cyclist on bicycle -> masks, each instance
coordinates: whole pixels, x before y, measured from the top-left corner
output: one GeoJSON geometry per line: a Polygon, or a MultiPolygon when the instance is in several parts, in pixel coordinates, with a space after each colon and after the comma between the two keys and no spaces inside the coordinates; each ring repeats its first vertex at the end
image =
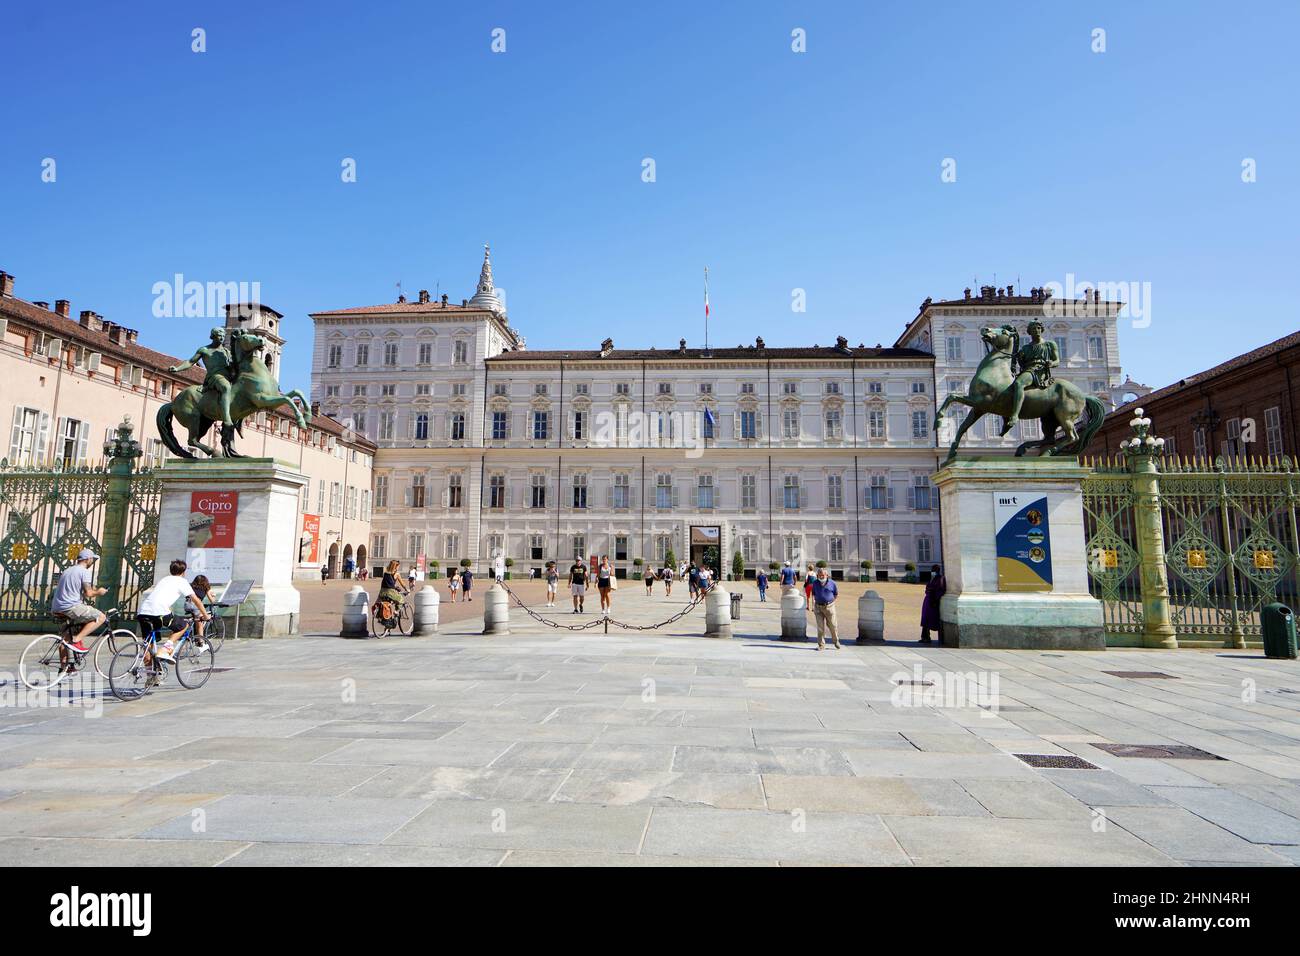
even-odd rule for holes
{"type": "MultiPolygon", "coordinates": [[[[199,574],[194,577],[190,583],[196,597],[196,603],[201,604],[205,609],[209,609],[214,600],[211,593],[212,585],[206,575],[199,574]]],[[[196,627],[197,643],[202,646],[208,622],[200,619],[196,627]]]]}
{"type": "MultiPolygon", "coordinates": [[[[142,637],[147,638],[150,633],[160,633],[165,630],[172,631],[171,610],[176,601],[183,597],[195,610],[200,620],[206,623],[211,616],[183,575],[188,566],[184,560],[176,559],[169,564],[169,576],[160,579],[142,598],[137,615],[142,637]]],[[[154,652],[159,659],[174,663],[172,642],[168,640],[159,644],[154,652]]]]}
{"type": "Polygon", "coordinates": [[[65,620],[72,626],[81,625],[80,630],[70,644],[77,652],[86,652],[88,649],[83,640],[105,620],[104,614],[93,606],[93,601],[107,592],[108,588],[94,587],[90,567],[98,558],[89,548],[83,548],[79,553],[76,563],[63,572],[55,589],[51,604],[51,610],[54,615],[65,620]]]}
{"type": "Polygon", "coordinates": [[[381,587],[376,602],[376,607],[383,601],[390,601],[396,609],[404,604],[404,596],[409,590],[402,586],[399,575],[400,565],[399,560],[390,560],[385,569],[381,582],[381,587]]]}

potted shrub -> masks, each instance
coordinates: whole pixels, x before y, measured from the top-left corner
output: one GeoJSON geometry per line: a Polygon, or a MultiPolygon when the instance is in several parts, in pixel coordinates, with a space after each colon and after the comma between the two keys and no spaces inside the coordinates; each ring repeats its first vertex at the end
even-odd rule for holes
{"type": "Polygon", "coordinates": [[[431,579],[436,579],[439,575],[440,562],[437,560],[433,560],[429,562],[429,568],[428,577],[431,579]]]}
{"type": "Polygon", "coordinates": [[[860,579],[862,581],[870,581],[870,571],[872,567],[872,562],[869,560],[862,560],[860,563],[861,570],[860,579]]]}
{"type": "Polygon", "coordinates": [[[507,569],[504,576],[506,580],[510,580],[512,576],[512,572],[510,570],[514,565],[514,561],[512,557],[507,557],[504,562],[507,569]]]}
{"type": "Polygon", "coordinates": [[[461,558],[458,565],[462,568],[467,568],[471,567],[471,560],[467,558],[461,558]]]}
{"type": "Polygon", "coordinates": [[[737,551],[733,554],[732,567],[732,580],[743,580],[745,573],[745,562],[741,552],[737,551]]]}
{"type": "Polygon", "coordinates": [[[825,568],[828,566],[826,560],[819,560],[815,563],[815,567],[819,569],[825,568]]]}
{"type": "Polygon", "coordinates": [[[665,565],[676,569],[677,561],[674,551],[672,549],[668,549],[665,556],[665,565]]]}
{"type": "Polygon", "coordinates": [[[919,579],[916,573],[916,566],[914,562],[909,561],[905,563],[905,574],[903,578],[903,583],[918,583],[919,579]]]}
{"type": "Polygon", "coordinates": [[[642,573],[641,569],[644,563],[642,558],[638,557],[638,558],[633,559],[634,570],[631,576],[631,580],[642,580],[642,573]]]}
{"type": "Polygon", "coordinates": [[[768,565],[768,571],[777,571],[780,569],[780,565],[776,561],[771,561],[768,565]]]}

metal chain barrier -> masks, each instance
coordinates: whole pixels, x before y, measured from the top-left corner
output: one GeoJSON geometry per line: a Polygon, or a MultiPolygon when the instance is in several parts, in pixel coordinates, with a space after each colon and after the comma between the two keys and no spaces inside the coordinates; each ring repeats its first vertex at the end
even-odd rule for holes
{"type": "Polygon", "coordinates": [[[684,617],[703,603],[706,592],[701,592],[700,596],[689,603],[680,612],[665,620],[651,625],[637,625],[619,621],[604,614],[600,617],[578,624],[563,624],[535,612],[520,599],[503,581],[498,581],[497,585],[503,588],[522,610],[535,620],[549,627],[559,630],[581,631],[604,625],[606,634],[610,624],[628,631],[650,631],[674,623],[684,617]]]}

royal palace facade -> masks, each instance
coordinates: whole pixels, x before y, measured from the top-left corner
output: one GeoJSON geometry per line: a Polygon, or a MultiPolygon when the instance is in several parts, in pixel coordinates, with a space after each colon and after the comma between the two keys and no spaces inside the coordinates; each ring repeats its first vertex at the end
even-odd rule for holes
{"type": "MultiPolygon", "coordinates": [[[[910,563],[925,568],[940,556],[938,497],[929,480],[952,437],[934,433],[935,398],[966,386],[983,352],[978,329],[1042,314],[1043,294],[987,289],[954,301],[925,303],[892,346],[849,345],[769,346],[762,340],[736,348],[688,349],[685,339],[663,348],[621,349],[608,339],[587,349],[531,350],[508,321],[486,253],[476,294],[456,305],[445,296],[316,313],[311,399],[376,445],[370,566],[394,557],[409,566],[423,558],[445,568],[467,559],[480,571],[499,554],[512,560],[515,574],[579,556],[608,554],[622,575],[662,561],[670,550],[679,560],[708,558],[730,573],[734,553],[740,553],[749,572],[773,562],[826,563],[837,576],[853,578],[868,560],[872,577],[899,577],[910,563]]],[[[1120,382],[1116,320],[1121,304],[1095,301],[1048,325],[1064,357],[1058,374],[1105,398],[1120,382]]],[[[965,443],[1009,450],[1031,433],[1018,429],[1004,439],[990,429],[965,443]]]]}

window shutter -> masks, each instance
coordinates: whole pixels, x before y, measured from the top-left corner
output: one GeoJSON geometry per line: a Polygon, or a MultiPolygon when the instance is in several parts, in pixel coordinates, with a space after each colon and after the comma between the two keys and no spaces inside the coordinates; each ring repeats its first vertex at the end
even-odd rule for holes
{"type": "Polygon", "coordinates": [[[86,463],[87,459],[89,432],[89,423],[84,421],[79,423],[77,436],[76,451],[76,459],[78,464],[82,464],[86,463]]]}
{"type": "Polygon", "coordinates": [[[612,484],[607,487],[607,497],[606,495],[607,508],[613,508],[614,500],[614,490],[612,484]]]}
{"type": "Polygon", "coordinates": [[[18,464],[18,457],[20,453],[21,445],[23,410],[22,406],[15,406],[11,435],[11,442],[8,460],[11,465],[18,464]]]}
{"type": "Polygon", "coordinates": [[[450,497],[450,488],[444,488],[441,493],[441,507],[445,509],[449,507],[450,497]]]}
{"type": "Polygon", "coordinates": [[[763,435],[763,417],[761,412],[755,412],[755,437],[760,439],[763,435]]]}
{"type": "Polygon", "coordinates": [[[733,425],[733,438],[738,441],[742,437],[741,426],[741,418],[739,413],[733,413],[732,417],[733,425]]]}
{"type": "Polygon", "coordinates": [[[916,490],[915,486],[908,486],[908,508],[915,511],[917,507],[916,494],[916,490]]]}
{"type": "Polygon", "coordinates": [[[404,495],[403,499],[405,507],[411,507],[413,502],[413,488],[408,486],[404,490],[404,495]]]}
{"type": "Polygon", "coordinates": [[[674,510],[679,509],[679,491],[676,485],[671,486],[671,503],[674,510]]]}
{"type": "Polygon", "coordinates": [[[39,428],[37,436],[35,456],[35,461],[39,463],[44,463],[46,459],[49,435],[50,415],[43,412],[40,415],[39,428]]]}
{"type": "Polygon", "coordinates": [[[505,507],[508,511],[512,506],[512,488],[507,484],[505,491],[505,507]]]}
{"type": "Polygon", "coordinates": [[[808,490],[806,486],[801,484],[799,491],[799,503],[801,509],[808,509],[808,490]]]}
{"type": "Polygon", "coordinates": [[[886,508],[889,510],[893,510],[894,506],[894,490],[892,486],[887,486],[886,503],[886,508]]]}
{"type": "Polygon", "coordinates": [[[46,355],[50,358],[59,361],[62,357],[63,340],[60,338],[49,338],[46,343],[46,355]]]}

